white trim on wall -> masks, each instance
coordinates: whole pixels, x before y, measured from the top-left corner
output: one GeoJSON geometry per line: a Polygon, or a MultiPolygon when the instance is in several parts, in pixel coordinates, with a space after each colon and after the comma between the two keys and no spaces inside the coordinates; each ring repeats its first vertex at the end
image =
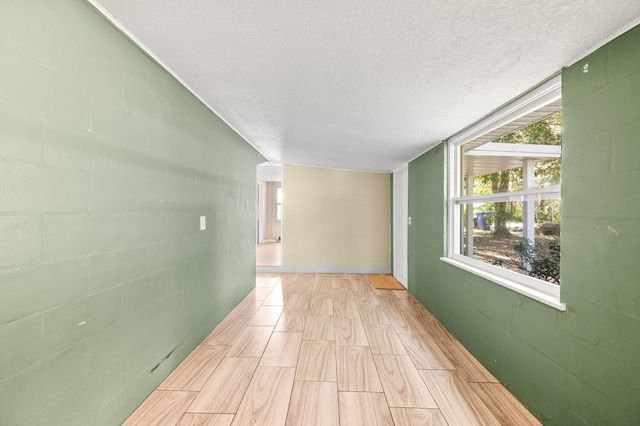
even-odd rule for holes
{"type": "Polygon", "coordinates": [[[357,274],[382,274],[387,275],[391,273],[391,267],[353,267],[331,266],[282,266],[280,267],[256,267],[256,272],[292,273],[329,273],[344,274],[348,273],[357,274]]]}
{"type": "Polygon", "coordinates": [[[394,268],[393,266],[394,277],[406,288],[408,288],[408,187],[408,164],[405,165],[393,173],[393,252],[393,256],[394,268]]]}
{"type": "Polygon", "coordinates": [[[257,185],[258,185],[258,219],[258,244],[262,244],[264,241],[264,231],[265,213],[264,215],[265,209],[265,183],[258,181],[257,185]]]}
{"type": "Polygon", "coordinates": [[[640,24],[640,18],[637,18],[622,28],[612,34],[608,37],[602,40],[594,45],[578,56],[566,63],[566,67],[571,66],[580,61],[584,59],[592,53],[632,29],[640,24]]]}

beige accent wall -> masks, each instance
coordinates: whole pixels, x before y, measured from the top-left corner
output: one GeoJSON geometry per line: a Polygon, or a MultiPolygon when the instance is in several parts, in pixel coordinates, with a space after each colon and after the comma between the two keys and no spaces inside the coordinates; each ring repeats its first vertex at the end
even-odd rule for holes
{"type": "Polygon", "coordinates": [[[328,268],[352,268],[378,270],[390,267],[390,230],[391,226],[390,201],[390,174],[371,173],[289,165],[283,165],[283,267],[318,267],[322,270],[328,268]]]}

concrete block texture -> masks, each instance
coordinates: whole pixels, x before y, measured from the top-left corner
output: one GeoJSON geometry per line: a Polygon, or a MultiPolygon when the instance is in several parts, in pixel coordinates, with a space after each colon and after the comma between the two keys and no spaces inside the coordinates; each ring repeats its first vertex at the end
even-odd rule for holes
{"type": "Polygon", "coordinates": [[[114,28],[87,3],[75,0],[40,2],[8,0],[0,5],[0,252],[0,424],[10,426],[20,424],[119,425],[174,368],[255,285],[255,166],[264,160],[250,145],[114,28]],[[199,216],[207,215],[207,230],[199,231],[199,216]]]}
{"type": "Polygon", "coordinates": [[[640,45],[640,27],[636,27],[563,71],[562,250],[561,301],[567,304],[567,312],[561,312],[442,262],[444,225],[445,210],[445,149],[433,149],[409,164],[409,215],[417,225],[409,228],[409,287],[415,296],[546,425],[640,424],[640,414],[637,401],[640,378],[640,308],[640,266],[637,261],[640,224],[640,206],[637,187],[640,111],[637,107],[640,83],[637,53],[640,45]],[[589,63],[589,73],[583,73],[583,63],[589,63]],[[427,188],[423,182],[433,182],[427,188]]]}
{"type": "Polygon", "coordinates": [[[30,264],[40,261],[42,249],[41,242],[41,216],[32,215],[30,216],[0,216],[0,234],[2,237],[0,240],[0,268],[30,264]]]}

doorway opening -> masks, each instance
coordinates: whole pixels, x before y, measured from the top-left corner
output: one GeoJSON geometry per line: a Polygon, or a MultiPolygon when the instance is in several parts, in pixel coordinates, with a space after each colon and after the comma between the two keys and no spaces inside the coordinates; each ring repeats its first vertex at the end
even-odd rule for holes
{"type": "Polygon", "coordinates": [[[257,165],[257,194],[256,249],[256,267],[282,267],[282,235],[283,207],[282,164],[267,163],[257,165]]]}

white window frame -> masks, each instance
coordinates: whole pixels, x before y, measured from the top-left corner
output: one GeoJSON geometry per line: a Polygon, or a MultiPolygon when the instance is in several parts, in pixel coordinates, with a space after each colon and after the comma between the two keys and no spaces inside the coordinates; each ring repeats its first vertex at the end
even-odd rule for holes
{"type": "Polygon", "coordinates": [[[278,215],[278,206],[282,207],[282,201],[278,203],[278,192],[282,193],[281,197],[283,196],[282,191],[282,187],[276,187],[274,193],[275,207],[275,211],[274,215],[275,219],[275,222],[280,222],[282,221],[282,217],[278,215]]]}
{"type": "Polygon", "coordinates": [[[523,201],[551,198],[560,198],[560,186],[487,195],[480,197],[471,197],[461,194],[462,180],[459,157],[461,150],[461,146],[529,114],[545,106],[557,101],[561,98],[561,76],[558,75],[468,128],[448,139],[447,164],[448,176],[447,253],[440,260],[455,266],[562,311],[566,311],[566,305],[560,301],[560,286],[461,255],[461,245],[460,207],[470,202],[523,201]]]}

